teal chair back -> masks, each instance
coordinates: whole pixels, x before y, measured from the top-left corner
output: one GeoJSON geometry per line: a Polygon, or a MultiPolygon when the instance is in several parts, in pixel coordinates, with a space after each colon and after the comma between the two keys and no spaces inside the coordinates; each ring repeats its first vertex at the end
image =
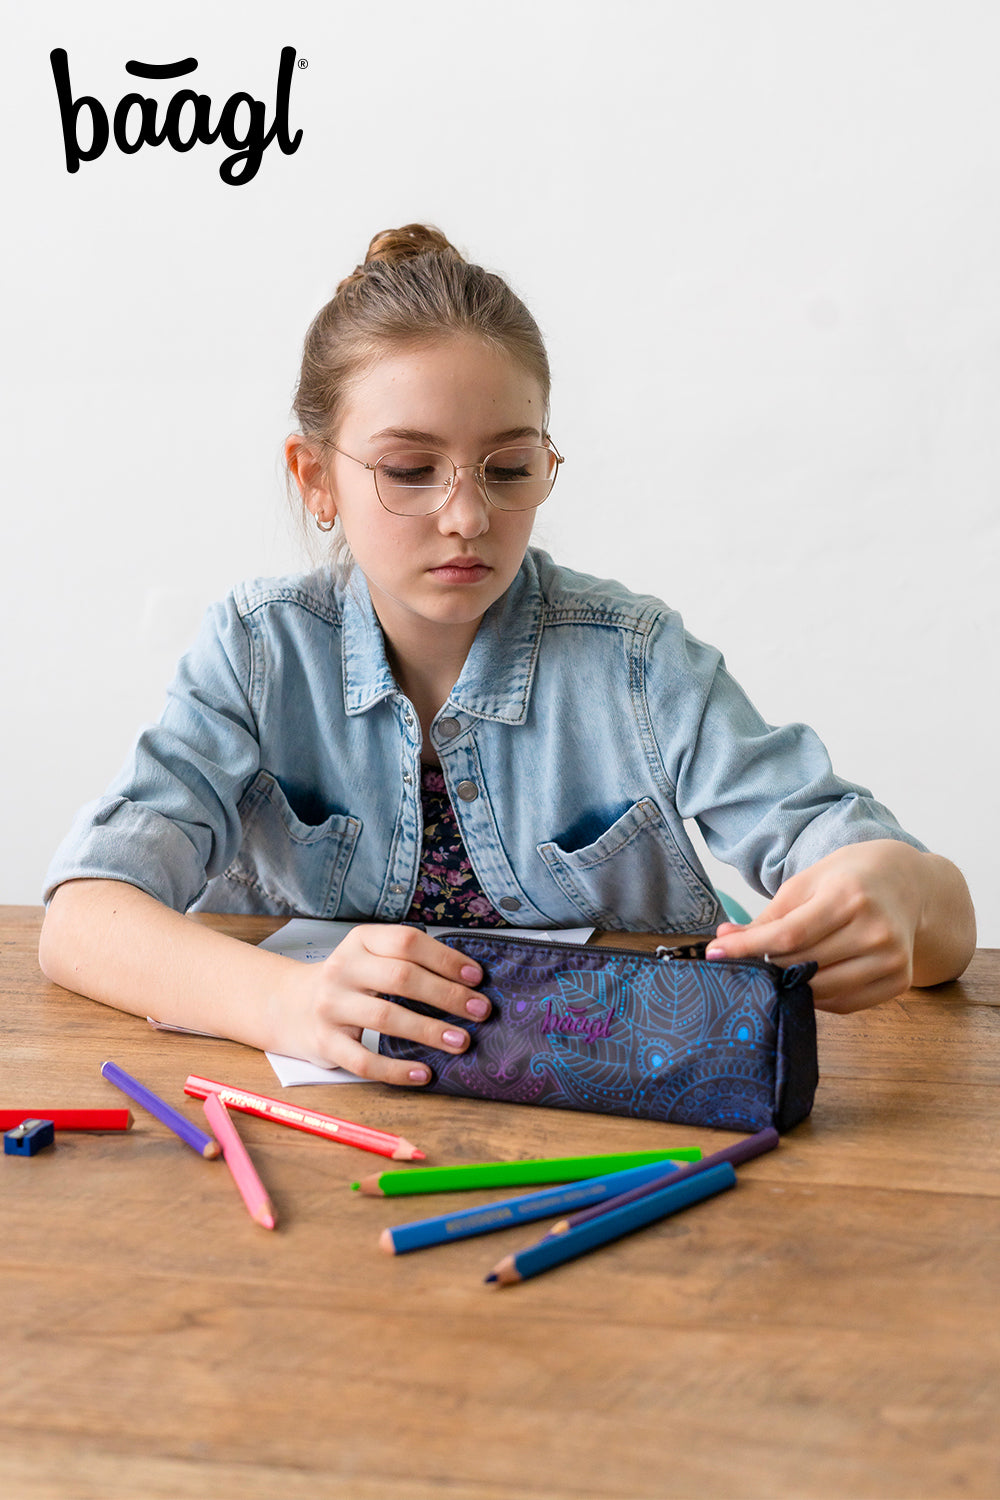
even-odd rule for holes
{"type": "Polygon", "coordinates": [[[727,919],[734,923],[745,924],[750,923],[752,919],[749,913],[732,897],[717,890],[716,895],[726,914],[727,919]]]}

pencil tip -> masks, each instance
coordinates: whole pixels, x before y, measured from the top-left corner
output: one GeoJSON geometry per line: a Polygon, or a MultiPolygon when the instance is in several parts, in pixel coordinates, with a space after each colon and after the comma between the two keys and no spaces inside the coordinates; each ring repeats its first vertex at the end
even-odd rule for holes
{"type": "Polygon", "coordinates": [[[397,1145],[390,1155],[393,1160],[425,1160],[425,1154],[411,1143],[404,1138],[399,1137],[397,1145]]]}
{"type": "Polygon", "coordinates": [[[484,1283],[495,1283],[499,1280],[496,1272],[492,1272],[484,1278],[484,1283]]]}
{"type": "Polygon", "coordinates": [[[380,1248],[388,1254],[395,1254],[395,1248],[390,1229],[384,1229],[381,1233],[379,1239],[380,1248]]]}

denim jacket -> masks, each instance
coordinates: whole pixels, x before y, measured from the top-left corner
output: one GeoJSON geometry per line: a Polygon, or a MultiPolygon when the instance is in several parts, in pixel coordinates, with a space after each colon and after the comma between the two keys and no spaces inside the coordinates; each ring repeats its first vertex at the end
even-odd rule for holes
{"type": "MultiPolygon", "coordinates": [[[[768,726],[728,674],[719,652],[686,634],[678,614],[654,598],[558,566],[543,552],[531,548],[509,590],[485,615],[461,674],[430,730],[466,849],[486,897],[515,925],[659,931],[705,931],[724,917],[683,822],[696,819],[710,850],[764,894],[843,843],[889,837],[917,844],[865,789],[836,777],[823,744],[806,725],[768,726]]],[[[338,586],[323,569],[311,575],[245,583],[209,611],[196,643],[181,662],[160,722],[142,731],[131,757],[104,797],[82,809],[49,868],[46,895],[68,878],[107,877],[130,882],[173,908],[394,921],[405,919],[416,887],[422,832],[420,793],[421,731],[416,713],[394,680],[362,575],[338,586]]]]}

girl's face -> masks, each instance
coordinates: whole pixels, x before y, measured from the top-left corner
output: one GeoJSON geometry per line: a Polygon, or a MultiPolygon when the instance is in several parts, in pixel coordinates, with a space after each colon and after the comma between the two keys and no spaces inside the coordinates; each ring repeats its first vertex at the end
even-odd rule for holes
{"type": "Polygon", "coordinates": [[[444,453],[458,466],[476,464],[504,444],[543,441],[543,395],[538,381],[508,357],[468,334],[443,337],[417,348],[387,354],[353,386],[335,441],[342,454],[328,449],[327,494],[340,519],[356,563],[365,575],[375,610],[390,644],[399,652],[424,649],[431,640],[467,649],[486,610],[506,591],[520,567],[531,533],[535,511],[505,512],[490,506],[470,469],[461,468],[446,504],[429,516],[400,516],[387,511],[378,499],[372,473],[345,455],[372,463],[388,453],[418,447],[444,453]]]}

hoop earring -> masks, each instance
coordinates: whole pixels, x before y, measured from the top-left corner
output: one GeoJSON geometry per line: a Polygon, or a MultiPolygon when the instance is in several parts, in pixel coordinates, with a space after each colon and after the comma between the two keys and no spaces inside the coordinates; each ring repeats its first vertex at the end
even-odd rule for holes
{"type": "Polygon", "coordinates": [[[335,518],[325,522],[318,513],[315,516],[315,522],[317,527],[321,532],[328,533],[335,527],[335,518]]]}

